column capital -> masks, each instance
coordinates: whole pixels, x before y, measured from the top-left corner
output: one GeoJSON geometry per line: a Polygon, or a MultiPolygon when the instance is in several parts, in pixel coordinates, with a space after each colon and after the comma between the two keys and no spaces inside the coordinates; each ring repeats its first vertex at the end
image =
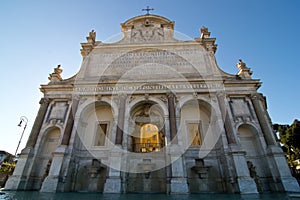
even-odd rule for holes
{"type": "Polygon", "coordinates": [[[40,99],[39,104],[46,104],[50,103],[50,99],[48,98],[41,98],[41,101],[40,99]]]}
{"type": "Polygon", "coordinates": [[[261,93],[254,93],[252,94],[251,95],[251,99],[254,100],[263,100],[263,97],[261,93]]]}
{"type": "Polygon", "coordinates": [[[176,94],[170,91],[166,93],[167,98],[174,98],[175,99],[176,98],[176,94]]]}
{"type": "Polygon", "coordinates": [[[78,100],[79,101],[81,97],[79,96],[81,95],[72,95],[72,101],[75,100],[75,101],[78,100]]]}
{"type": "Polygon", "coordinates": [[[125,93],[119,93],[118,96],[119,99],[126,99],[128,95],[125,93]]]}
{"type": "Polygon", "coordinates": [[[226,96],[225,92],[223,91],[217,91],[216,94],[217,97],[220,98],[225,98],[226,96]]]}

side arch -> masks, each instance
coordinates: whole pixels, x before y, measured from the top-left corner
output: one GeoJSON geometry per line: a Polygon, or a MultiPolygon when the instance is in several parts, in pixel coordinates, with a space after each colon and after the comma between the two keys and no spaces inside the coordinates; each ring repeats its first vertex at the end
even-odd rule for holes
{"type": "Polygon", "coordinates": [[[60,127],[55,126],[53,126],[46,129],[41,139],[40,140],[35,159],[32,169],[31,176],[34,179],[32,189],[37,190],[41,188],[43,182],[48,175],[52,162],[53,154],[59,145],[62,136],[60,127]]]}
{"type": "Polygon", "coordinates": [[[199,142],[195,145],[202,149],[206,149],[207,148],[211,150],[216,143],[222,131],[221,128],[220,120],[212,104],[201,98],[195,98],[192,96],[187,96],[179,101],[176,108],[176,114],[178,118],[177,124],[181,139],[186,149],[188,149],[193,143],[195,137],[198,137],[199,142]]]}
{"type": "Polygon", "coordinates": [[[114,118],[118,116],[118,105],[111,99],[106,97],[102,97],[101,100],[97,100],[92,98],[88,99],[82,103],[82,104],[78,106],[77,112],[75,114],[75,118],[79,118],[82,112],[84,112],[88,109],[93,109],[95,106],[96,102],[103,101],[101,102],[105,102],[110,105],[113,109],[114,118]]]}
{"type": "Polygon", "coordinates": [[[237,129],[238,137],[242,148],[246,153],[246,157],[250,158],[255,157],[256,157],[262,154],[262,148],[261,144],[259,140],[259,133],[257,129],[252,125],[247,123],[243,123],[239,125],[237,129]]]}
{"type": "Polygon", "coordinates": [[[272,169],[269,168],[265,153],[264,148],[262,144],[263,136],[259,137],[259,133],[256,127],[252,125],[247,123],[242,123],[237,129],[237,130],[239,141],[241,145],[242,150],[246,152],[245,158],[246,158],[248,168],[250,175],[254,180],[257,186],[258,191],[270,190],[268,184],[262,184],[265,183],[269,183],[269,177],[272,176],[272,169]]]}
{"type": "Polygon", "coordinates": [[[89,150],[95,147],[96,148],[107,146],[106,142],[110,141],[110,143],[114,143],[115,138],[116,122],[118,111],[114,103],[115,109],[113,107],[109,99],[103,98],[103,100],[95,101],[91,100],[81,107],[79,112],[76,114],[75,125],[76,131],[78,136],[76,142],[75,140],[75,145],[83,144],[86,149],[89,150]],[[99,139],[99,143],[94,141],[99,139]]]}

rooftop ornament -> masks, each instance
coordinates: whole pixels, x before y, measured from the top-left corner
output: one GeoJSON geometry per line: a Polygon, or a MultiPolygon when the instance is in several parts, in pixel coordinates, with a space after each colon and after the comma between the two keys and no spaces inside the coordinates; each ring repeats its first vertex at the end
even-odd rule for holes
{"type": "Polygon", "coordinates": [[[61,74],[63,70],[59,67],[61,67],[61,65],[58,65],[55,69],[54,67],[54,72],[50,74],[49,75],[48,80],[49,78],[50,82],[58,82],[63,80],[60,74],[61,74]]]}
{"type": "Polygon", "coordinates": [[[246,66],[246,62],[245,64],[242,60],[243,59],[239,59],[239,61],[236,65],[236,66],[239,70],[238,72],[238,76],[243,79],[251,79],[252,72],[251,69],[246,66]]]}
{"type": "Polygon", "coordinates": [[[154,9],[149,7],[148,5],[146,9],[142,9],[142,11],[146,11],[147,12],[146,15],[147,15],[151,14],[149,12],[154,10],[154,9]]]}

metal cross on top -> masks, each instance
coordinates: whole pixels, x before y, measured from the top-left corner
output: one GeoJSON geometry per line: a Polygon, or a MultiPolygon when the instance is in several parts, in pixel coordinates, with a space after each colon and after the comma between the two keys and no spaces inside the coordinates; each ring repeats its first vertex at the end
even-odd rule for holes
{"type": "Polygon", "coordinates": [[[149,11],[153,11],[154,9],[149,7],[148,5],[146,9],[142,9],[142,11],[147,11],[147,15],[149,15],[149,11]]]}

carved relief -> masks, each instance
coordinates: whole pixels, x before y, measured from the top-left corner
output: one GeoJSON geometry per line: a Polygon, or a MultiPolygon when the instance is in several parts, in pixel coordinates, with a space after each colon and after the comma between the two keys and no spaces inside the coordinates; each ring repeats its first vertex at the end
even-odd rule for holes
{"type": "Polygon", "coordinates": [[[49,98],[40,98],[42,99],[38,102],[41,104],[45,104],[50,103],[50,102],[49,98]]]}
{"type": "Polygon", "coordinates": [[[137,98],[133,96],[130,96],[128,102],[130,103],[135,99],[137,98]]]}
{"type": "Polygon", "coordinates": [[[100,94],[97,95],[97,100],[100,101],[101,101],[102,97],[102,95],[100,94]]]}
{"type": "Polygon", "coordinates": [[[165,18],[159,16],[151,15],[144,15],[146,16],[141,16],[127,21],[123,24],[121,24],[124,35],[125,40],[130,39],[127,41],[137,43],[153,42],[173,39],[174,26],[174,22],[172,22],[165,18]]]}
{"type": "Polygon", "coordinates": [[[142,42],[153,41],[162,41],[164,38],[164,33],[163,28],[159,27],[155,27],[152,25],[147,25],[149,22],[146,20],[145,24],[143,26],[132,29],[131,37],[131,41],[134,42],[142,42]]]}
{"type": "Polygon", "coordinates": [[[193,98],[197,99],[198,97],[198,95],[195,91],[193,94],[193,98]]]}
{"type": "Polygon", "coordinates": [[[229,103],[231,111],[233,114],[233,115],[235,122],[244,121],[250,121],[253,119],[253,115],[249,102],[243,97],[233,97],[235,98],[230,98],[230,102],[229,103]]]}
{"type": "Polygon", "coordinates": [[[161,96],[160,99],[162,101],[165,103],[167,102],[167,97],[165,96],[161,96]]]}
{"type": "Polygon", "coordinates": [[[145,97],[145,100],[149,100],[149,94],[146,93],[144,97],[145,97]]]}
{"type": "Polygon", "coordinates": [[[80,105],[81,105],[88,99],[86,97],[82,97],[81,99],[80,97],[79,104],[80,105]]]}
{"type": "Polygon", "coordinates": [[[69,105],[67,102],[63,101],[59,102],[55,102],[55,103],[51,105],[47,118],[47,122],[49,122],[54,119],[58,121],[64,122],[66,117],[69,105]]]}

